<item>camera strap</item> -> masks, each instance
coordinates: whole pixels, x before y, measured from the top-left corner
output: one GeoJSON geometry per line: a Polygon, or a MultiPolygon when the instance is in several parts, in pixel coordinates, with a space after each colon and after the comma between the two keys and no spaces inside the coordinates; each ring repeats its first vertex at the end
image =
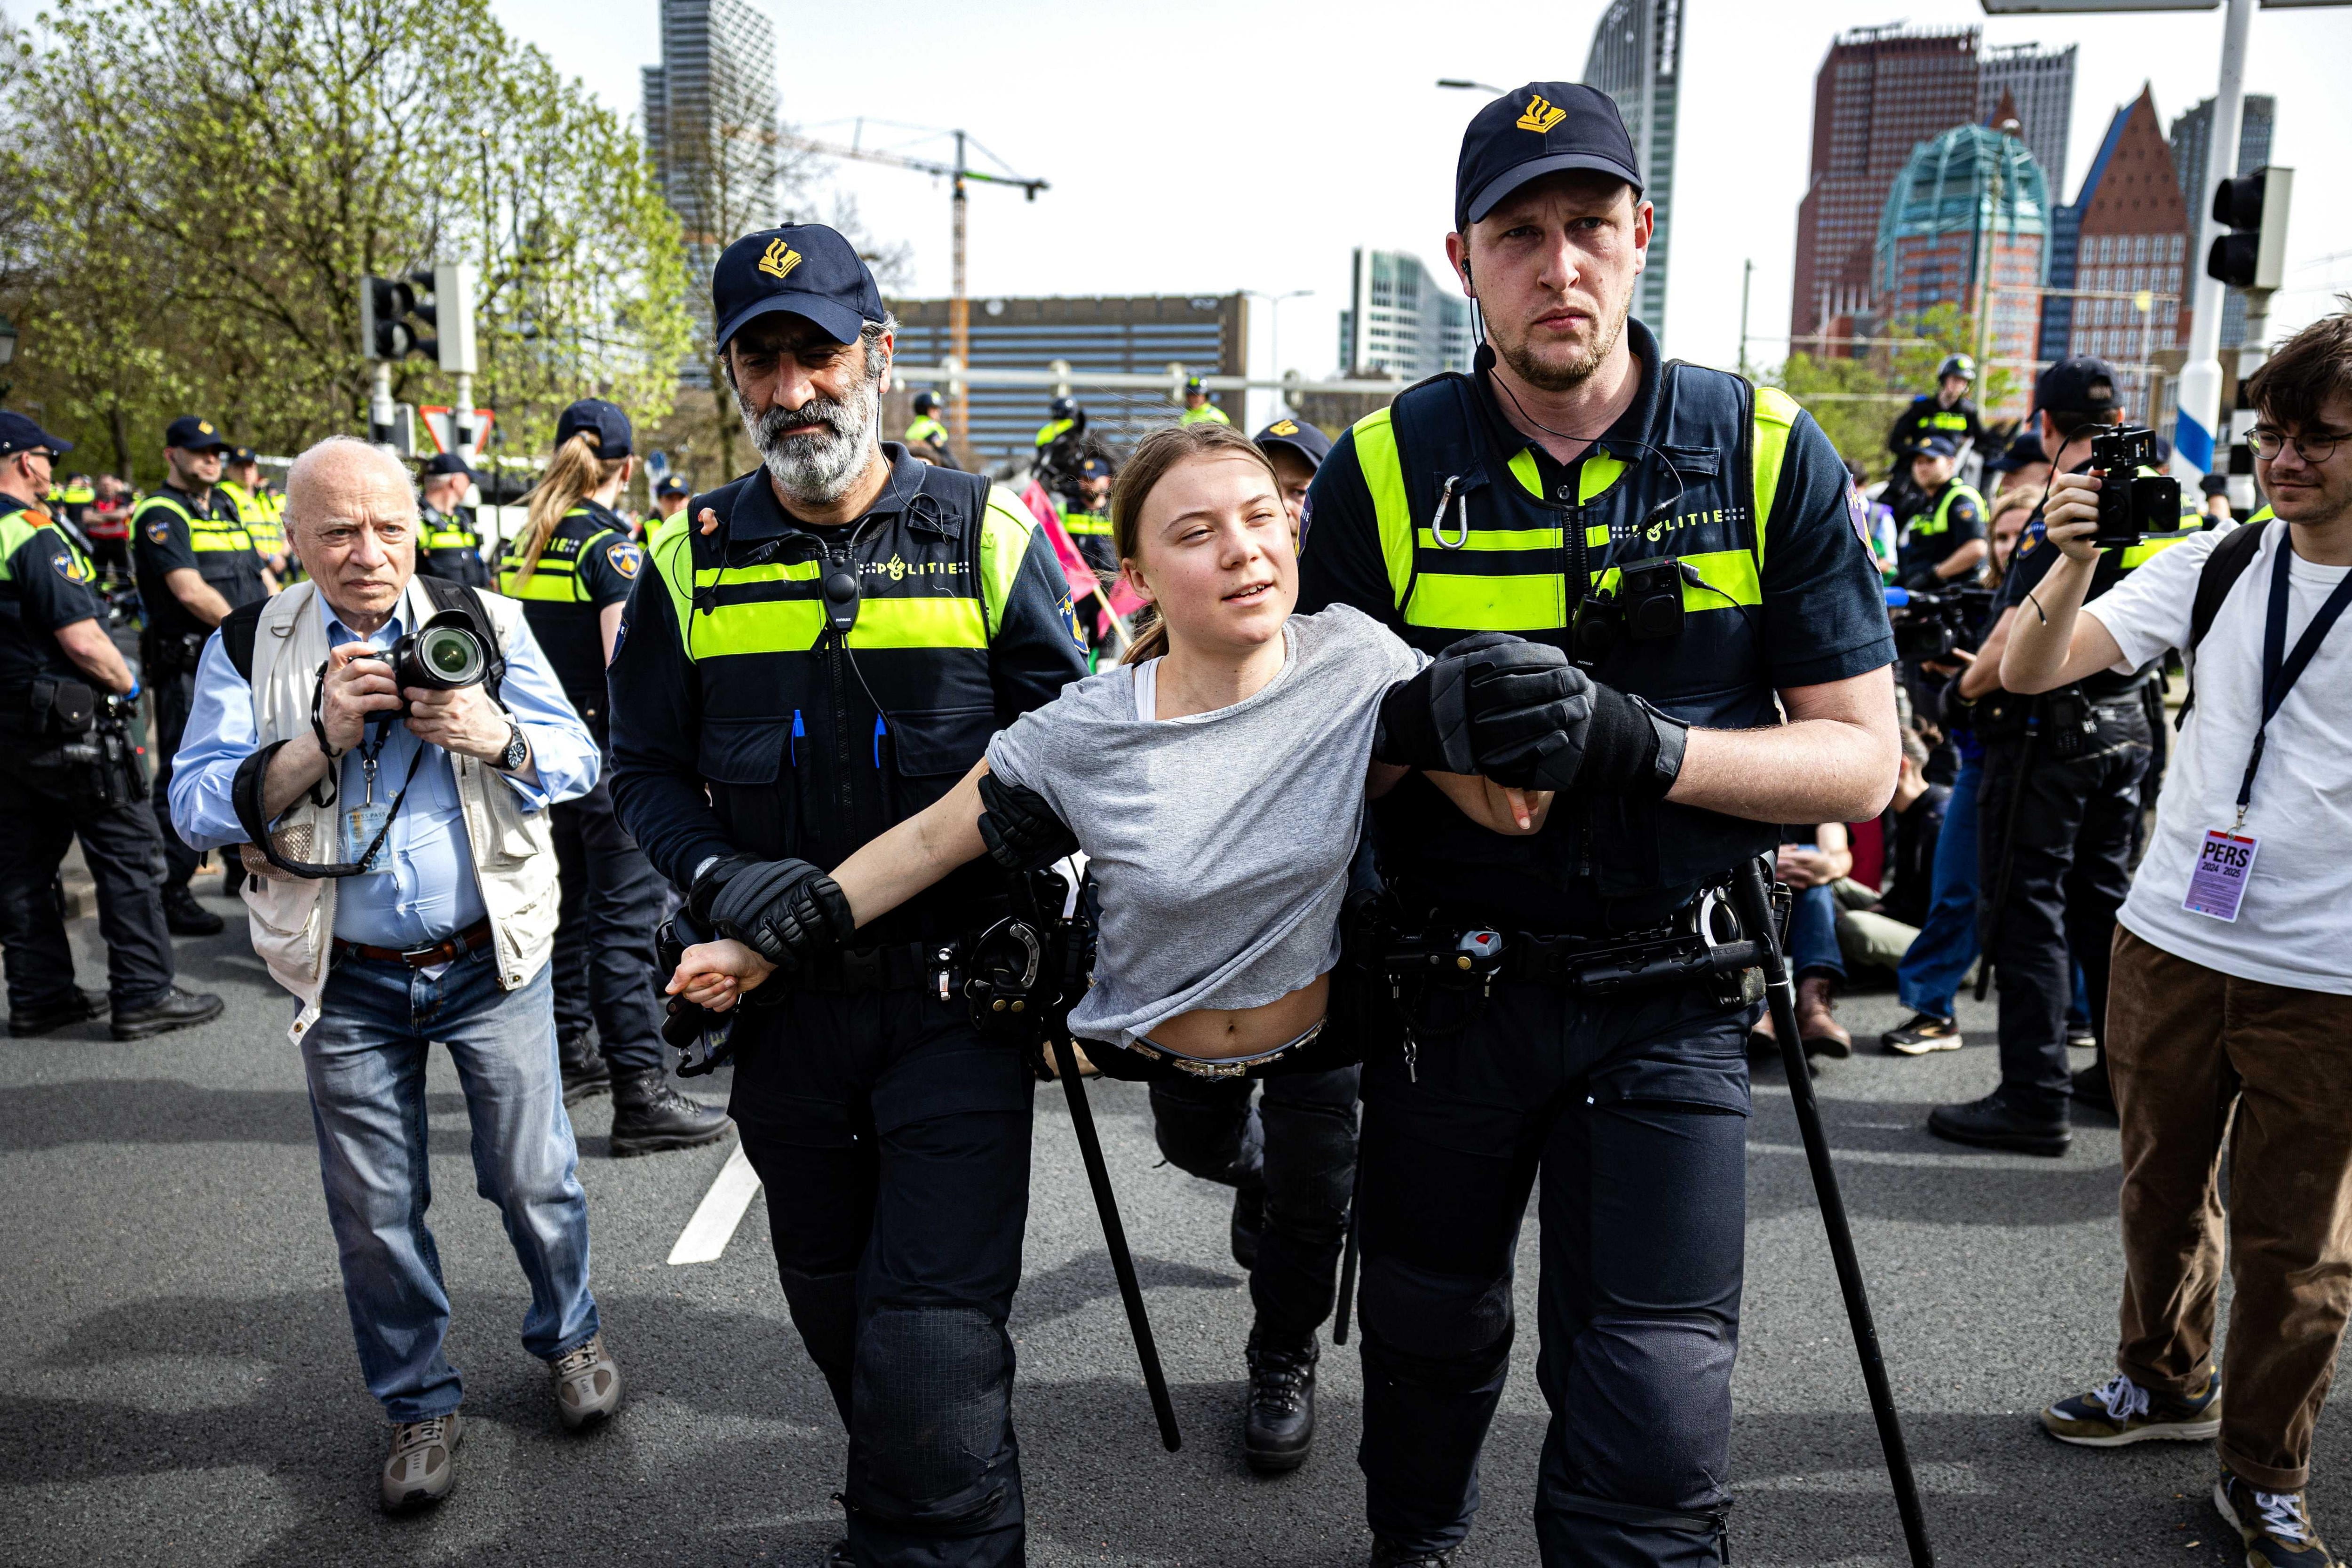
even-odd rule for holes
{"type": "Polygon", "coordinates": [[[2307,626],[2291,651],[2286,649],[2285,632],[2290,600],[2292,538],[2283,534],[2277,545],[2268,598],[2263,655],[2262,714],[2237,796],[2234,831],[2243,826],[2256,774],[2263,755],[2267,726],[2317,652],[2330,630],[2352,603],[2352,573],[2338,583],[2307,626]]]}
{"type": "MultiPolygon", "coordinates": [[[[282,854],[272,837],[271,824],[263,807],[263,789],[269,763],[287,742],[281,740],[257,749],[241,763],[232,782],[232,805],[247,839],[272,867],[290,877],[304,879],[337,879],[364,874],[387,841],[393,823],[415,778],[425,747],[419,742],[400,790],[390,804],[364,850],[353,861],[317,863],[291,858],[282,854]]],[[[373,771],[373,755],[362,750],[363,763],[373,771]]],[[[378,753],[388,738],[388,728],[373,750],[378,753]]],[[[337,765],[331,763],[329,776],[332,778],[337,765]]]]}

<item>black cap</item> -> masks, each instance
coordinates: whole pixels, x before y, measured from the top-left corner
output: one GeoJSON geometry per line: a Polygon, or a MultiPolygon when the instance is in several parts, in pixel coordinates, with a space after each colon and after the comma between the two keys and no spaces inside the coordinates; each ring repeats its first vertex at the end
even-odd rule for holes
{"type": "Polygon", "coordinates": [[[169,423],[164,437],[164,446],[191,451],[226,450],[228,445],[210,422],[194,416],[184,416],[169,423]]]}
{"type": "Polygon", "coordinates": [[[1998,455],[1987,464],[1988,469],[1994,471],[2016,471],[2033,464],[2048,463],[2049,459],[2037,433],[2029,430],[2017,436],[2003,453],[1998,455]]]}
{"type": "Polygon", "coordinates": [[[661,480],[656,489],[656,496],[665,498],[672,496],[691,496],[691,488],[680,475],[671,474],[661,480]]]}
{"type": "Polygon", "coordinates": [[[592,398],[578,400],[564,409],[556,424],[555,443],[559,447],[572,437],[584,432],[592,435],[600,456],[608,460],[631,456],[632,426],[619,406],[604,400],[592,398]]]}
{"type": "Polygon", "coordinates": [[[2217,473],[2210,473],[2203,476],[2200,482],[2200,492],[2206,496],[2227,495],[2229,481],[2227,475],[2217,473]]]}
{"type": "Polygon", "coordinates": [[[1456,231],[1465,233],[1505,197],[1529,181],[1555,172],[1590,170],[1627,181],[1638,197],[1643,184],[1633,146],[1615,102],[1598,89],[1572,82],[1534,82],[1493,101],[1478,112],[1465,131],[1457,164],[1454,212],[1456,231]]]}
{"type": "Polygon", "coordinates": [[[1954,458],[1958,453],[1958,444],[1951,437],[1940,434],[1924,434],[1915,438],[1909,448],[1910,455],[1916,457],[1954,458]]]}
{"type": "Polygon", "coordinates": [[[1253,438],[1262,450],[1279,446],[1294,449],[1306,458],[1311,468],[1318,468],[1329,452],[1331,444],[1325,433],[1314,425],[1286,416],[1276,421],[1253,438]]]}
{"type": "Polygon", "coordinates": [[[226,455],[226,460],[231,464],[241,465],[251,465],[257,464],[258,458],[254,448],[241,447],[231,448],[226,455]]]}
{"type": "Polygon", "coordinates": [[[1078,478],[1089,479],[1112,478],[1115,471],[1111,463],[1103,457],[1091,455],[1081,458],[1076,466],[1078,478]]]}
{"type": "Polygon", "coordinates": [[[1077,405],[1072,398],[1066,396],[1056,396],[1048,406],[1050,418],[1058,419],[1074,418],[1077,412],[1077,405]]]}
{"type": "Polygon", "coordinates": [[[436,455],[422,467],[421,473],[424,478],[449,475],[458,475],[472,479],[475,476],[461,456],[454,452],[444,452],[436,455]]]}
{"type": "Polygon", "coordinates": [[[53,456],[61,456],[72,449],[73,444],[51,436],[27,416],[11,411],[0,410],[0,457],[30,451],[44,451],[53,456]]]}
{"type": "Polygon", "coordinates": [[[712,288],[717,345],[721,351],[744,325],[760,316],[780,312],[800,316],[838,343],[855,342],[865,324],[883,322],[887,317],[874,276],[848,240],[828,226],[810,224],[761,230],[737,240],[725,250],[713,272],[712,288]]]}
{"type": "Polygon", "coordinates": [[[2037,411],[2062,414],[2106,415],[2116,408],[2116,375],[2111,364],[2097,356],[2081,355],[2059,361],[2043,371],[2036,381],[2034,404],[2037,411]]]}

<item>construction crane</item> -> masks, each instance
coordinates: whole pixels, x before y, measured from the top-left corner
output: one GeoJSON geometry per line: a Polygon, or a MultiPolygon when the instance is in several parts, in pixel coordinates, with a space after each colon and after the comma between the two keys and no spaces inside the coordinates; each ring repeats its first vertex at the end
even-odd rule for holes
{"type": "MultiPolygon", "coordinates": [[[[1022,188],[1033,203],[1038,192],[1049,188],[1047,181],[971,168],[967,162],[967,133],[960,129],[952,132],[956,153],[950,165],[859,145],[864,121],[860,120],[848,145],[793,133],[780,134],[778,143],[824,156],[877,163],[918,172],[950,180],[952,250],[950,319],[952,355],[959,369],[971,365],[966,256],[968,180],[1022,188]]],[[[959,452],[969,452],[969,398],[959,386],[950,408],[950,438],[959,452]]]]}

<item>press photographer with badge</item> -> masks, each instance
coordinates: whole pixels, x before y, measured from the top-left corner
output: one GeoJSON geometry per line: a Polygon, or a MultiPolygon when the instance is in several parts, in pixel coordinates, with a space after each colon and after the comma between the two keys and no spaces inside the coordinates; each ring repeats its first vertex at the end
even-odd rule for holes
{"type": "Polygon", "coordinates": [[[191,845],[241,848],[253,948],[300,1005],[289,1033],[301,1051],[353,1331],[366,1383],[394,1426],[379,1490],[387,1511],[439,1500],[452,1486],[461,1384],[441,1350],[450,1310],[428,1227],[424,1089],[430,1041],[446,1043],[467,1099],[478,1190],[499,1205],[532,1295],[522,1345],[548,1363],[557,1415],[575,1430],[612,1413],[622,1389],[588,1286],[587,1213],[558,1073],[550,959],[559,900],[547,807],[588,793],[601,760],[513,599],[415,573],[420,517],[406,474],[394,457],[352,437],[331,437],[301,455],[289,473],[288,531],[311,577],[270,600],[232,611],[205,647],[169,795],[173,822],[191,845]]]}
{"type": "Polygon", "coordinates": [[[2191,685],[2152,838],[2118,916],[2107,998],[2106,1058],[2122,1131],[2125,1289],[2114,1377],[2043,1412],[2044,1426],[2063,1441],[2105,1447],[2151,1437],[2220,1438],[2216,1504],[2264,1562],[2331,1563],[2303,1504],[2313,1436],[2352,1300],[2352,952],[2346,923],[2352,911],[2352,310],[2322,319],[2283,345],[2248,383],[2257,478],[2276,519],[2190,535],[2085,605],[2117,508],[2115,479],[2066,474],[2054,480],[2044,524],[2057,557],[2016,616],[2000,672],[2009,689],[2041,692],[2100,672],[2137,669],[2173,647],[2189,658],[2191,685]],[[2223,1366],[2214,1368],[2214,1315],[2222,1250],[2216,1177],[2225,1130],[2230,1142],[2229,1256],[2235,1295],[2223,1366]]]}

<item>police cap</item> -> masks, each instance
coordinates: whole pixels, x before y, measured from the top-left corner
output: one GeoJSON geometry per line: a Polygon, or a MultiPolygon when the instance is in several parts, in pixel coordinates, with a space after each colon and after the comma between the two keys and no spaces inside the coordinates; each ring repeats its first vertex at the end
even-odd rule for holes
{"type": "Polygon", "coordinates": [[[53,457],[61,456],[72,449],[73,444],[51,436],[27,416],[12,411],[0,410],[0,457],[23,452],[45,452],[53,457]]]}
{"type": "Polygon", "coordinates": [[[247,466],[258,464],[258,458],[254,448],[239,447],[229,449],[225,456],[225,460],[233,465],[247,466]]]}
{"type": "Polygon", "coordinates": [[[1113,477],[1115,471],[1111,463],[1103,457],[1090,455],[1080,459],[1076,468],[1079,478],[1086,479],[1107,479],[1113,477]]]}
{"type": "Polygon", "coordinates": [[[1958,444],[1951,437],[1940,434],[1926,434],[1915,438],[1910,447],[1910,455],[1916,458],[1924,457],[1949,458],[1958,456],[1958,444]]]}
{"type": "Polygon", "coordinates": [[[2037,379],[2034,402],[2037,411],[2052,413],[2104,416],[2116,409],[2116,375],[2111,364],[2097,356],[2081,355],[2062,360],[2046,368],[2037,379]]]}
{"type": "Polygon", "coordinates": [[[802,317],[836,343],[856,342],[866,324],[881,324],[887,317],[874,276],[850,242],[829,226],[789,225],[750,234],[728,247],[714,269],[712,286],[717,345],[722,352],[743,325],[768,313],[785,313],[802,317]]]}
{"type": "Polygon", "coordinates": [[[1465,233],[1513,191],[1543,175],[1564,171],[1594,171],[1626,181],[1638,198],[1644,187],[1633,144],[1614,100],[1593,87],[1566,82],[1533,82],[1490,102],[1475,115],[1464,134],[1457,166],[1454,208],[1456,232],[1465,233]]]}
{"type": "Polygon", "coordinates": [[[660,481],[656,491],[656,497],[665,498],[673,496],[685,497],[692,495],[691,488],[682,477],[677,474],[671,474],[660,481]]]}
{"type": "Polygon", "coordinates": [[[2030,465],[2045,463],[2049,460],[2037,434],[2029,430],[2016,437],[2003,452],[1995,455],[1987,461],[1985,468],[1988,472],[2016,472],[2030,465]]]}
{"type": "Polygon", "coordinates": [[[1276,421],[1254,437],[1255,443],[1264,451],[1280,446],[1294,450],[1305,458],[1311,468],[1318,468],[1330,450],[1330,441],[1322,430],[1310,423],[1286,416],[1276,421]]]}
{"type": "Polygon", "coordinates": [[[584,432],[592,435],[595,447],[602,458],[608,460],[631,456],[633,429],[626,416],[618,406],[607,401],[593,398],[578,400],[564,409],[557,421],[555,443],[559,447],[574,436],[584,432]]]}
{"type": "Polygon", "coordinates": [[[934,393],[926,390],[915,394],[911,401],[912,411],[918,416],[926,416],[935,411],[939,405],[939,398],[934,393]]]}
{"type": "Polygon", "coordinates": [[[194,416],[183,416],[171,422],[164,434],[164,446],[189,451],[226,450],[228,445],[220,436],[215,426],[208,421],[194,416]]]}
{"type": "Polygon", "coordinates": [[[456,475],[473,479],[475,476],[461,456],[454,452],[444,452],[436,455],[424,465],[421,470],[422,476],[428,479],[439,476],[456,475]]]}

